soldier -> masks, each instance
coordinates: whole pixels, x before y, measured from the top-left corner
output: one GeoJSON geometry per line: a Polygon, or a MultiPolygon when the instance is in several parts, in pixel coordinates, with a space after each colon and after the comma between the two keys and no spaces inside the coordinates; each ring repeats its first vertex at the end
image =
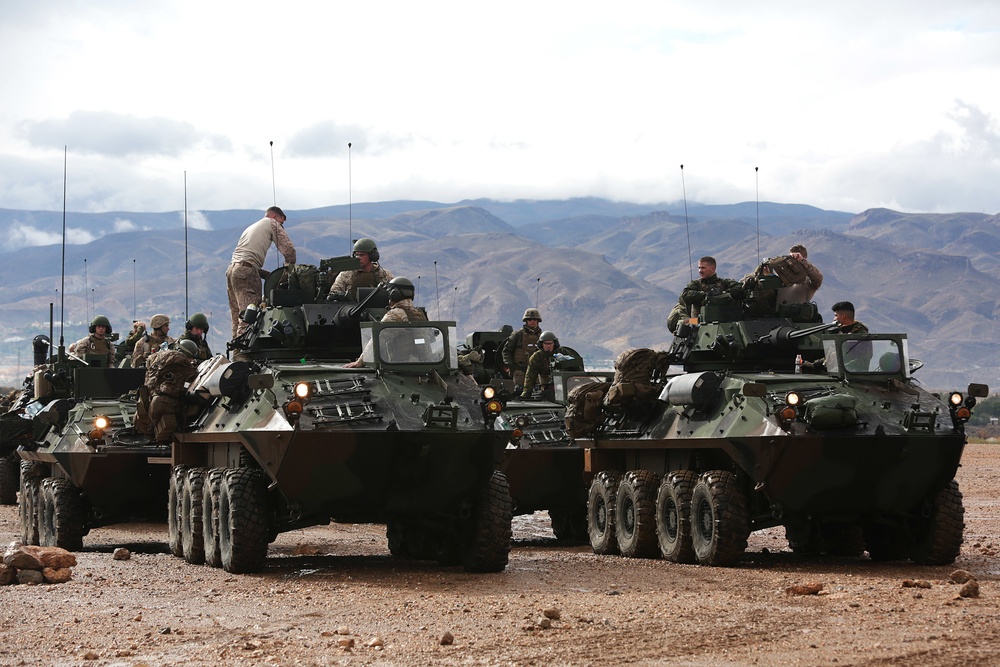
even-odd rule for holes
{"type": "Polygon", "coordinates": [[[542,320],[539,310],[535,308],[527,308],[523,317],[524,324],[522,328],[512,333],[504,345],[502,353],[503,361],[514,382],[514,394],[520,393],[523,387],[529,359],[538,350],[537,343],[542,332],[539,325],[542,320]]]}
{"type": "Polygon", "coordinates": [[[108,318],[102,315],[97,315],[90,324],[88,336],[70,345],[67,351],[81,357],[92,355],[97,355],[101,359],[95,364],[107,367],[114,367],[116,350],[111,340],[112,327],[108,318]]]}
{"type": "Polygon", "coordinates": [[[846,334],[856,334],[869,333],[868,329],[864,324],[859,321],[855,320],[855,308],[852,302],[846,301],[841,301],[836,303],[831,307],[834,314],[834,320],[838,323],[839,329],[835,333],[846,334]]]}
{"type": "Polygon", "coordinates": [[[287,217],[277,205],[267,209],[265,217],[246,228],[243,232],[233,253],[231,263],[226,271],[227,289],[232,322],[232,335],[235,339],[247,326],[240,318],[240,314],[249,304],[258,304],[261,300],[261,280],[269,274],[263,268],[267,251],[273,242],[284,258],[286,267],[294,265],[296,260],[296,250],[283,227],[287,217]]]}
{"type": "MultiPolygon", "coordinates": [[[[415,295],[415,288],[412,281],[404,277],[392,278],[388,285],[389,299],[389,309],[383,317],[380,322],[408,322],[427,321],[427,317],[422,310],[415,307],[412,300],[415,295]]],[[[365,352],[363,351],[361,356],[356,360],[343,365],[346,368],[355,368],[364,366],[364,360],[365,352]]]]}
{"type": "Polygon", "coordinates": [[[117,354],[116,361],[120,363],[127,360],[125,367],[130,367],[131,363],[131,358],[134,352],[135,345],[145,334],[147,325],[143,320],[133,320],[132,325],[132,329],[126,339],[119,345],[117,354]]]}
{"type": "Polygon", "coordinates": [[[149,356],[160,350],[165,345],[172,344],[175,340],[168,335],[170,323],[169,317],[164,314],[156,314],[150,319],[151,332],[142,337],[135,345],[131,364],[133,368],[145,367],[149,356]]]}
{"type": "Polygon", "coordinates": [[[806,276],[793,284],[778,289],[777,298],[777,304],[809,303],[822,284],[823,280],[823,275],[819,269],[807,259],[809,253],[803,244],[796,244],[790,248],[788,256],[798,261],[806,276]]]}
{"type": "Polygon", "coordinates": [[[520,398],[525,399],[530,399],[536,383],[540,386],[543,396],[551,400],[555,396],[545,396],[552,393],[552,381],[551,376],[552,358],[559,350],[559,341],[552,331],[543,331],[538,339],[539,349],[533,353],[529,361],[524,380],[524,386],[520,398]]]}
{"type": "Polygon", "coordinates": [[[196,357],[196,361],[202,361],[210,358],[212,354],[207,342],[207,334],[209,330],[209,324],[206,315],[200,312],[192,315],[185,323],[185,330],[171,346],[171,349],[177,349],[180,342],[186,340],[190,340],[196,344],[198,351],[196,357]]]}
{"type": "Polygon", "coordinates": [[[198,349],[197,344],[191,340],[184,340],[179,342],[176,350],[165,350],[155,355],[146,371],[145,387],[149,393],[148,417],[152,432],[147,434],[152,436],[158,444],[168,444],[178,425],[182,424],[185,407],[184,397],[187,383],[194,379],[198,373],[196,368],[198,349]]]}
{"type": "Polygon", "coordinates": [[[698,270],[700,278],[689,283],[679,295],[678,302],[668,315],[668,328],[670,332],[674,333],[679,322],[683,319],[695,315],[704,303],[706,294],[711,288],[716,287],[723,291],[727,291],[739,285],[737,281],[730,279],[723,279],[716,274],[717,262],[712,256],[705,256],[699,259],[698,270]]]}
{"type": "Polygon", "coordinates": [[[394,277],[392,273],[380,266],[379,261],[380,256],[376,243],[373,239],[365,237],[357,240],[353,247],[352,256],[358,259],[361,265],[359,269],[340,272],[330,289],[330,296],[334,299],[346,297],[349,301],[358,302],[357,289],[361,287],[373,287],[391,281],[394,277]]]}

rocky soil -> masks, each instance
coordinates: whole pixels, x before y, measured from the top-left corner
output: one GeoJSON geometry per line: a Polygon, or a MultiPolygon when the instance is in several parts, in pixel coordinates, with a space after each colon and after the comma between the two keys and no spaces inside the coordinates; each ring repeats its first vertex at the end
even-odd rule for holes
{"type": "MultiPolygon", "coordinates": [[[[974,444],[967,450],[958,478],[965,497],[966,531],[961,556],[953,566],[929,567],[851,559],[804,557],[789,552],[781,529],[753,534],[745,561],[735,568],[709,568],[593,555],[588,547],[559,545],[550,535],[545,514],[517,518],[510,564],[505,573],[475,576],[456,568],[390,558],[381,525],[336,525],[283,534],[272,546],[264,573],[235,576],[213,568],[188,565],[166,553],[164,525],[136,524],[94,530],[87,538],[69,583],[0,586],[0,665],[565,665],[904,665],[908,666],[993,665],[1000,661],[1000,481],[1000,447],[974,444]],[[979,587],[951,582],[954,570],[969,572],[979,587]],[[115,560],[113,552],[122,545],[132,551],[129,560],[115,560]]],[[[0,538],[7,544],[17,533],[16,508],[1,507],[0,538]]]]}

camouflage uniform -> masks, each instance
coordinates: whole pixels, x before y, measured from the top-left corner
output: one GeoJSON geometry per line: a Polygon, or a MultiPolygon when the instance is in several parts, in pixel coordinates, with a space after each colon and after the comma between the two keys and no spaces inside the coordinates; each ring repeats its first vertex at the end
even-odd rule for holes
{"type": "Polygon", "coordinates": [[[115,367],[115,356],[116,350],[114,344],[107,338],[98,338],[95,334],[91,334],[86,337],[72,344],[68,347],[69,352],[81,357],[89,355],[103,355],[106,367],[115,367]]]}
{"type": "Polygon", "coordinates": [[[177,349],[177,344],[183,340],[190,340],[198,346],[198,355],[195,357],[196,363],[210,358],[212,354],[204,335],[195,335],[190,330],[186,330],[170,345],[170,349],[177,349]]]}
{"type": "Polygon", "coordinates": [[[395,277],[391,272],[383,268],[375,261],[372,265],[372,271],[366,272],[359,269],[340,272],[329,290],[330,294],[347,294],[350,301],[358,302],[357,289],[361,287],[374,287],[381,283],[391,281],[395,277]]]}
{"type": "Polygon", "coordinates": [[[548,352],[541,348],[532,354],[528,362],[527,371],[525,375],[523,389],[521,394],[521,398],[530,398],[535,384],[546,385],[551,383],[552,359],[556,351],[548,352]]]}
{"type": "Polygon", "coordinates": [[[132,358],[131,364],[133,368],[145,367],[150,356],[151,356],[160,350],[165,342],[168,346],[174,342],[173,338],[157,329],[146,335],[138,342],[136,343],[132,358]]]}
{"type": "Polygon", "coordinates": [[[185,385],[196,377],[198,372],[195,366],[197,362],[178,350],[167,350],[155,355],[147,369],[145,381],[145,387],[151,397],[149,405],[149,421],[152,428],[152,436],[159,443],[168,443],[182,418],[185,406],[183,398],[186,389],[185,385]]]}
{"type": "Polygon", "coordinates": [[[677,324],[683,319],[692,316],[691,311],[692,306],[700,306],[704,303],[706,291],[716,286],[724,292],[739,285],[739,282],[731,279],[724,279],[715,274],[702,279],[697,279],[690,282],[679,295],[678,302],[668,315],[668,328],[671,333],[675,331],[677,324]]]}
{"type": "MultiPolygon", "coordinates": [[[[413,305],[412,299],[402,299],[401,301],[392,303],[390,308],[380,321],[383,322],[410,322],[427,321],[426,315],[420,310],[413,305]]],[[[364,350],[361,355],[354,363],[358,366],[363,366],[364,350]]],[[[402,351],[400,354],[401,358],[406,355],[402,351]]]]}
{"type": "Polygon", "coordinates": [[[145,335],[146,327],[146,323],[139,321],[133,322],[133,329],[124,342],[119,345],[118,355],[116,360],[119,362],[127,358],[129,366],[130,365],[135,346],[140,339],[145,335]]]}
{"type": "Polygon", "coordinates": [[[866,334],[870,332],[864,324],[859,321],[855,321],[846,327],[841,326],[835,333],[842,334],[866,334]]]}
{"type": "Polygon", "coordinates": [[[522,328],[512,333],[504,346],[502,354],[504,363],[510,371],[516,387],[523,387],[530,357],[540,348],[537,343],[542,330],[539,326],[531,327],[525,323],[522,328]]]}
{"type": "Polygon", "coordinates": [[[282,224],[272,217],[264,217],[244,230],[233,253],[231,262],[226,272],[227,288],[232,324],[232,334],[234,339],[247,325],[241,321],[239,314],[250,304],[258,304],[261,300],[261,272],[268,250],[273,242],[284,258],[286,265],[293,265],[296,261],[296,251],[282,224]]]}

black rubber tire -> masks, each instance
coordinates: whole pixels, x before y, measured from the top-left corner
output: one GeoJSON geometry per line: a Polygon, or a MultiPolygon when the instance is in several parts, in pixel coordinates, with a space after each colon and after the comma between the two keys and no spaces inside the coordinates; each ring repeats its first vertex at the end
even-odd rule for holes
{"type": "Polygon", "coordinates": [[[204,479],[207,471],[205,468],[192,468],[187,471],[181,490],[181,507],[180,528],[183,557],[190,564],[203,564],[205,560],[205,552],[202,532],[203,524],[202,504],[204,479]]]}
{"type": "Polygon", "coordinates": [[[43,472],[42,466],[34,462],[22,461],[18,511],[21,525],[21,541],[27,545],[39,545],[39,531],[37,506],[39,502],[41,476],[43,472]]]}
{"type": "Polygon", "coordinates": [[[462,564],[466,571],[479,573],[502,572],[508,564],[511,540],[512,503],[506,478],[501,471],[493,471],[492,475],[481,491],[477,504],[471,539],[462,553],[462,564]]]}
{"type": "Polygon", "coordinates": [[[691,497],[698,477],[695,471],[682,470],[669,473],[661,482],[656,496],[656,529],[659,549],[662,557],[671,562],[689,564],[697,562],[692,544],[691,529],[691,497]]]}
{"type": "Polygon", "coordinates": [[[622,474],[618,471],[612,470],[600,471],[594,478],[589,489],[587,508],[588,532],[589,541],[595,554],[610,555],[618,553],[618,544],[616,536],[615,511],[618,490],[622,474]]]}
{"type": "Polygon", "coordinates": [[[222,566],[225,571],[233,573],[246,573],[260,570],[264,565],[271,533],[268,523],[269,511],[266,486],[258,470],[242,467],[233,469],[227,469],[220,483],[219,506],[219,537],[222,566]]]}
{"type": "Polygon", "coordinates": [[[205,563],[212,567],[221,567],[222,563],[219,539],[219,497],[222,477],[225,473],[225,468],[213,468],[208,471],[204,478],[202,500],[202,514],[203,518],[202,531],[205,563]]]}
{"type": "Polygon", "coordinates": [[[712,566],[729,566],[738,562],[746,550],[749,533],[749,519],[746,495],[740,487],[736,475],[728,471],[715,470],[702,473],[692,491],[691,510],[692,544],[698,564],[712,566]]]}
{"type": "Polygon", "coordinates": [[[85,513],[83,499],[79,489],[66,478],[46,478],[41,485],[39,499],[39,542],[41,546],[62,548],[71,551],[82,551],[85,513]]]}
{"type": "Polygon", "coordinates": [[[964,512],[963,497],[956,480],[952,480],[948,485],[936,494],[928,521],[922,533],[918,535],[910,557],[916,563],[924,565],[944,565],[953,563],[958,557],[963,540],[964,528],[964,512]]]}
{"type": "Polygon", "coordinates": [[[412,557],[412,552],[406,537],[406,528],[402,521],[389,521],[386,526],[386,536],[390,553],[393,557],[401,559],[407,559],[412,557]]]}
{"type": "Polygon", "coordinates": [[[587,512],[585,505],[574,507],[566,507],[552,508],[548,510],[551,528],[557,540],[568,543],[584,543],[588,541],[587,512]]]}
{"type": "Polygon", "coordinates": [[[656,531],[656,498],[660,480],[658,473],[646,470],[628,471],[622,479],[617,493],[615,509],[616,537],[619,550],[622,556],[633,558],[656,558],[659,554],[656,531]]]}
{"type": "Polygon", "coordinates": [[[15,505],[17,501],[17,494],[19,490],[20,482],[20,465],[21,461],[16,451],[14,451],[5,456],[0,457],[0,505],[15,505]]]}
{"type": "Polygon", "coordinates": [[[168,500],[168,545],[171,553],[177,557],[183,557],[183,551],[181,530],[182,500],[183,481],[187,474],[188,466],[178,465],[173,467],[169,481],[168,500]]]}

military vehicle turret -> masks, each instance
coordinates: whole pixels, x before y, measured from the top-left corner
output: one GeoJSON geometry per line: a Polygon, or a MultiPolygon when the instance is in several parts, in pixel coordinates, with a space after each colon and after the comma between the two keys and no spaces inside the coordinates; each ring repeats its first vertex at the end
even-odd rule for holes
{"type": "Polygon", "coordinates": [[[956,392],[944,397],[925,390],[912,376],[921,364],[910,358],[905,333],[835,335],[836,325],[820,323],[814,304],[783,305],[768,317],[745,318],[761,305],[761,293],[774,286],[761,281],[754,291],[710,294],[697,321],[681,324],[671,350],[645,355],[648,371],[640,381],[616,379],[604,400],[598,425],[576,439],[585,450],[586,473],[592,478],[588,500],[588,530],[593,551],[718,566],[732,565],[742,557],[751,531],[782,525],[794,551],[858,556],[866,550],[873,560],[908,559],[925,564],[948,564],[958,556],[963,530],[962,497],[954,477],[966,442],[964,427],[978,398],[987,394],[986,385],[970,384],[965,395],[956,392]],[[803,363],[821,361],[819,373],[801,373],[803,363]]]}
{"type": "MultiPolygon", "coordinates": [[[[220,356],[204,362],[190,389],[207,403],[175,436],[168,506],[171,551],[192,563],[205,562],[234,573],[263,568],[269,543],[281,532],[331,522],[385,522],[392,555],[463,564],[468,571],[500,571],[506,566],[509,551],[511,506],[506,479],[494,469],[506,438],[493,424],[503,407],[458,370],[454,321],[379,322],[388,298],[383,287],[371,290],[360,304],[322,301],[321,289],[280,289],[281,272],[274,272],[265,283],[266,305],[245,315],[247,329],[233,344],[234,362],[220,356]],[[345,368],[344,363],[361,355],[363,367],[345,368]]],[[[357,266],[356,260],[335,258],[321,267],[328,273],[357,266]]]]}

